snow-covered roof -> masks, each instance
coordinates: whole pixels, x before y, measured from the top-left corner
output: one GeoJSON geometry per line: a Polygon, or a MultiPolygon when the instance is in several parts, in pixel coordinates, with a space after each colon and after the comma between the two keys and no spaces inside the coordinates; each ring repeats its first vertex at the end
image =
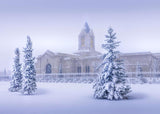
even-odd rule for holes
{"type": "Polygon", "coordinates": [[[52,51],[48,50],[43,54],[38,56],[37,59],[38,59],[44,56],[45,55],[54,56],[54,53],[52,51]]]}
{"type": "Polygon", "coordinates": [[[79,50],[74,53],[75,54],[81,54],[85,53],[83,54],[88,53],[92,55],[94,54],[95,55],[102,54],[100,52],[93,50],[79,50]]]}
{"type": "Polygon", "coordinates": [[[90,59],[97,58],[101,58],[102,55],[98,55],[94,56],[88,56],[80,58],[81,59],[90,59]]]}
{"type": "Polygon", "coordinates": [[[75,58],[75,57],[79,55],[75,54],[61,53],[57,52],[55,53],[49,50],[48,49],[45,53],[37,57],[37,59],[38,59],[46,55],[48,55],[52,57],[59,56],[63,56],[75,58]]]}
{"type": "Polygon", "coordinates": [[[137,52],[133,53],[120,53],[120,56],[127,56],[140,55],[152,55],[152,53],[150,52],[137,52]]]}

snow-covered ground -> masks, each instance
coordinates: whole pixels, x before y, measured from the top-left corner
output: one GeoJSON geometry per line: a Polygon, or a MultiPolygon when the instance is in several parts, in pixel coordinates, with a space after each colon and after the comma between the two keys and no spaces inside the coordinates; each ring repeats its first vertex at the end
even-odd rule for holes
{"type": "Polygon", "coordinates": [[[156,84],[142,84],[144,85],[139,84],[131,85],[132,89],[132,93],[129,94],[129,100],[114,101],[102,100],[98,100],[93,98],[93,93],[92,84],[86,84],[64,83],[37,83],[38,85],[37,95],[24,96],[20,93],[12,93],[8,91],[9,83],[10,82],[0,82],[0,114],[160,114],[160,85],[156,84]]]}

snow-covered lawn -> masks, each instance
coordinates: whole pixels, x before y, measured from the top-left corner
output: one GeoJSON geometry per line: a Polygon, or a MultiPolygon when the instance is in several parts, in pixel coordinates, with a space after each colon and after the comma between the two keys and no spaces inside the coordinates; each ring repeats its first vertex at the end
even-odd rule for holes
{"type": "Polygon", "coordinates": [[[9,83],[10,82],[0,82],[0,114],[55,114],[160,114],[160,85],[156,84],[145,84],[141,85],[139,84],[131,85],[132,89],[133,92],[129,94],[129,100],[114,101],[102,100],[98,100],[93,98],[93,93],[92,84],[88,84],[58,83],[37,83],[38,87],[37,93],[36,95],[24,96],[20,93],[12,93],[8,91],[9,83]]]}

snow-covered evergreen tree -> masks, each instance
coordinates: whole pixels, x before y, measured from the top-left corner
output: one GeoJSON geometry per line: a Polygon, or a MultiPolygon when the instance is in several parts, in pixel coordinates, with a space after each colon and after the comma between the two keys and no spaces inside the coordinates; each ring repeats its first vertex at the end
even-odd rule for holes
{"type": "Polygon", "coordinates": [[[33,49],[32,48],[32,44],[31,40],[29,36],[27,36],[27,41],[26,48],[24,48],[24,55],[25,53],[24,58],[24,69],[23,76],[24,74],[23,78],[24,76],[23,91],[22,89],[23,94],[29,94],[27,95],[34,94],[37,88],[36,83],[36,72],[35,68],[34,63],[35,58],[33,56],[32,58],[32,53],[33,49]]]}
{"type": "Polygon", "coordinates": [[[147,80],[142,73],[142,71],[143,71],[141,66],[139,65],[138,64],[137,72],[137,76],[139,83],[144,84],[142,83],[147,83],[147,80]]]}
{"type": "Polygon", "coordinates": [[[13,70],[13,74],[11,78],[10,86],[9,91],[14,92],[16,92],[20,90],[21,88],[22,90],[22,74],[21,70],[20,57],[20,53],[18,48],[16,48],[15,53],[14,63],[13,70]]]}
{"type": "Polygon", "coordinates": [[[102,67],[103,65],[103,70],[93,87],[95,89],[94,96],[96,98],[112,100],[115,100],[124,99],[126,96],[130,91],[130,86],[129,86],[125,84],[126,80],[125,81],[126,76],[125,74],[125,70],[123,66],[123,62],[120,60],[118,60],[118,57],[117,57],[119,53],[120,52],[115,49],[119,46],[119,43],[121,42],[117,42],[116,39],[116,33],[113,33],[113,29],[111,27],[108,31],[108,35],[106,35],[105,44],[102,44],[102,48],[103,48],[108,51],[107,52],[103,57],[103,61],[101,65],[102,67]]]}

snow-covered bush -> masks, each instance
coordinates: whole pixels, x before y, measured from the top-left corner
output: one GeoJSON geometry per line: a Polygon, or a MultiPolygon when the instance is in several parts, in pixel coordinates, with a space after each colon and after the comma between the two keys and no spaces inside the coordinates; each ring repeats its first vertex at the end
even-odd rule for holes
{"type": "Polygon", "coordinates": [[[20,57],[20,53],[18,48],[16,48],[15,53],[14,63],[13,68],[13,74],[11,78],[10,86],[9,91],[14,92],[15,92],[19,91],[22,87],[22,74],[21,70],[20,57]]]}
{"type": "Polygon", "coordinates": [[[113,33],[113,29],[111,27],[108,31],[108,35],[106,35],[105,44],[102,44],[102,48],[103,48],[108,51],[107,52],[103,57],[103,61],[101,65],[101,68],[103,65],[103,70],[93,87],[95,89],[94,96],[95,98],[104,99],[113,100],[117,100],[126,98],[126,96],[131,90],[130,91],[130,86],[126,85],[125,82],[126,75],[125,74],[125,70],[123,66],[123,61],[119,60],[118,57],[119,51],[116,50],[116,49],[119,45],[120,42],[115,41],[116,39],[116,33],[113,33]]]}
{"type": "Polygon", "coordinates": [[[25,53],[24,58],[24,66],[23,70],[24,68],[23,75],[24,79],[23,86],[23,91],[22,89],[23,94],[34,94],[37,88],[36,83],[36,72],[35,68],[34,63],[35,58],[33,56],[32,58],[32,53],[33,49],[32,48],[32,44],[31,40],[29,36],[27,36],[27,41],[26,48],[24,48],[24,55],[25,53]]]}

